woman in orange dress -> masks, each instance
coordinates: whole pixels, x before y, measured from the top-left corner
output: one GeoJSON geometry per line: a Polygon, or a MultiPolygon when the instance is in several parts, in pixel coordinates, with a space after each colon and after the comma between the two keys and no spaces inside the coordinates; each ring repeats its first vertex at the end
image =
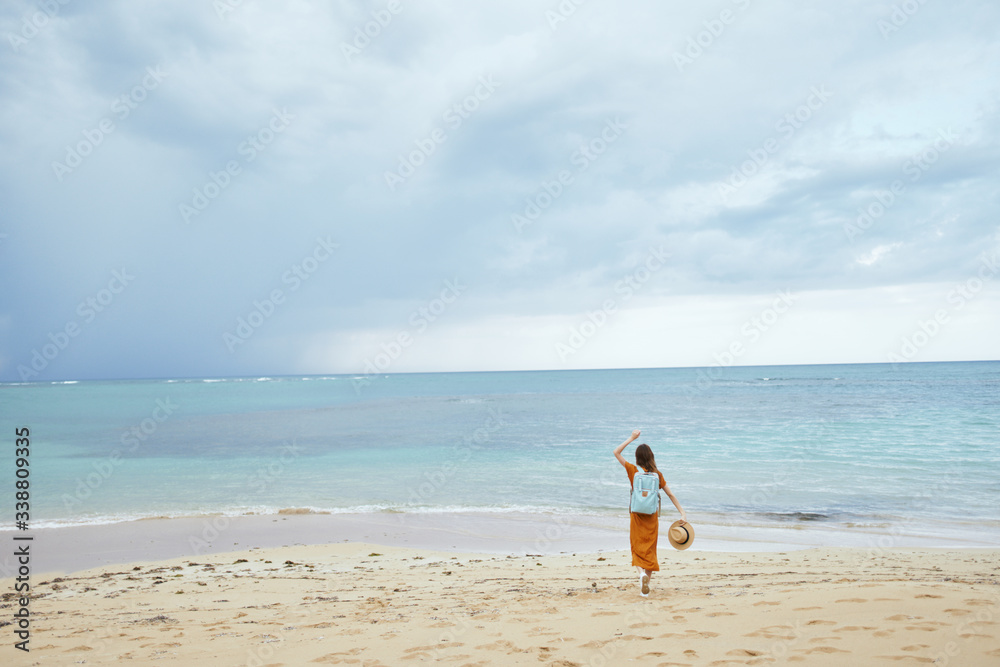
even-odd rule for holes
{"type": "MultiPolygon", "coordinates": [[[[647,515],[630,512],[630,541],[632,557],[632,564],[638,568],[640,580],[640,592],[643,597],[648,595],[651,576],[654,571],[659,571],[656,549],[658,536],[658,514],[647,515]]],[[[660,481],[660,487],[666,494],[681,515],[681,525],[686,525],[686,513],[666,484],[664,477],[657,468],[653,454],[648,445],[640,443],[635,452],[636,466],[629,462],[622,456],[623,450],[640,436],[640,430],[634,430],[630,438],[614,449],[614,455],[626,470],[631,485],[635,475],[641,467],[644,472],[656,472],[660,481]]]]}

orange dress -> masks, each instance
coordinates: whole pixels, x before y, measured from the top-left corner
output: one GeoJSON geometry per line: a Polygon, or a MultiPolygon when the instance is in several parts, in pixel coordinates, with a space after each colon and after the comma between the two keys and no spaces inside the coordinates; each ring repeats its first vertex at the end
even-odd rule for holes
{"type": "MultiPolygon", "coordinates": [[[[632,556],[632,565],[653,571],[659,571],[657,556],[658,524],[659,526],[658,515],[645,515],[630,512],[630,541],[632,556]]],[[[631,463],[627,463],[626,467],[631,487],[635,475],[639,469],[631,463]]],[[[661,490],[667,487],[662,474],[658,472],[661,490]]]]}

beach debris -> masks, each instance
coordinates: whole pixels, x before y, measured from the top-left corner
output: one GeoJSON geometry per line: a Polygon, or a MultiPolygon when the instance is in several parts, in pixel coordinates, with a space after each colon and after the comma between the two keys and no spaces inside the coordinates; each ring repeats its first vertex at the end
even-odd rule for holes
{"type": "Polygon", "coordinates": [[[177,619],[174,619],[162,614],[146,619],[139,619],[132,621],[132,623],[143,624],[168,623],[178,623],[177,619]]]}
{"type": "Polygon", "coordinates": [[[382,556],[383,554],[375,552],[372,552],[367,555],[370,557],[375,557],[382,556]]]}
{"type": "Polygon", "coordinates": [[[241,558],[234,561],[234,564],[245,563],[249,562],[247,559],[241,558]]]}

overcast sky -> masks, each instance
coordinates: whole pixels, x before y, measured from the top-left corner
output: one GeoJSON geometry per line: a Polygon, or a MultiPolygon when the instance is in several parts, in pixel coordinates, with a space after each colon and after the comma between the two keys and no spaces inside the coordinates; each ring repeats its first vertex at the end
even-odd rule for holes
{"type": "Polygon", "coordinates": [[[993,2],[792,2],[788,0],[643,1],[349,2],[11,0],[0,11],[0,381],[473,370],[872,362],[1000,359],[1000,178],[999,174],[1000,6],[993,2]]]}

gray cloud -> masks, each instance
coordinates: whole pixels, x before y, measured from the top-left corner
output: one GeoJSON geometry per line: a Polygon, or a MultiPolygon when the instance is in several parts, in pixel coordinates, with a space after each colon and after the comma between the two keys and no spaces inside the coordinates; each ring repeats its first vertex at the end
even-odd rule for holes
{"type": "MultiPolygon", "coordinates": [[[[633,303],[648,305],[683,296],[725,300],[783,290],[856,290],[859,313],[869,312],[889,288],[958,282],[976,270],[981,252],[996,248],[998,163],[996,6],[988,2],[927,3],[911,16],[893,15],[893,3],[848,2],[818,7],[746,1],[691,5],[585,3],[551,28],[551,7],[525,1],[471,10],[448,2],[405,4],[383,27],[369,23],[385,3],[302,4],[279,8],[244,2],[220,18],[210,5],[69,2],[28,40],[21,35],[37,4],[8,2],[0,16],[0,174],[0,275],[8,288],[0,302],[0,379],[17,381],[22,366],[124,265],[137,279],[34,379],[351,371],[360,368],[365,347],[405,325],[408,317],[456,275],[471,286],[436,331],[453,326],[494,346],[497,321],[522,327],[500,355],[509,366],[537,367],[535,344],[600,301],[657,246],[672,254],[633,303]],[[275,288],[288,299],[239,351],[227,351],[222,336],[275,288]],[[295,290],[281,277],[328,235],[341,249],[295,290]],[[864,230],[851,227],[898,179],[905,187],[864,230]],[[385,177],[414,155],[421,164],[391,190],[385,177]],[[344,55],[366,24],[374,36],[354,54],[344,55]],[[60,174],[52,165],[85,150],[78,166],[60,174]],[[540,214],[519,230],[513,219],[535,204],[540,214]],[[312,366],[301,350],[320,348],[333,345],[312,366]],[[612,142],[599,139],[609,123],[625,126],[612,142]],[[269,127],[276,112],[294,117],[279,132],[269,127]],[[182,205],[197,209],[199,192],[205,207],[185,220],[182,205]],[[941,131],[955,140],[933,153],[941,131]],[[727,192],[740,168],[751,174],[727,192]],[[151,70],[165,75],[150,88],[151,70]]],[[[452,367],[427,345],[420,368],[452,367]]],[[[874,349],[857,349],[855,358],[871,360],[874,349]]]]}

